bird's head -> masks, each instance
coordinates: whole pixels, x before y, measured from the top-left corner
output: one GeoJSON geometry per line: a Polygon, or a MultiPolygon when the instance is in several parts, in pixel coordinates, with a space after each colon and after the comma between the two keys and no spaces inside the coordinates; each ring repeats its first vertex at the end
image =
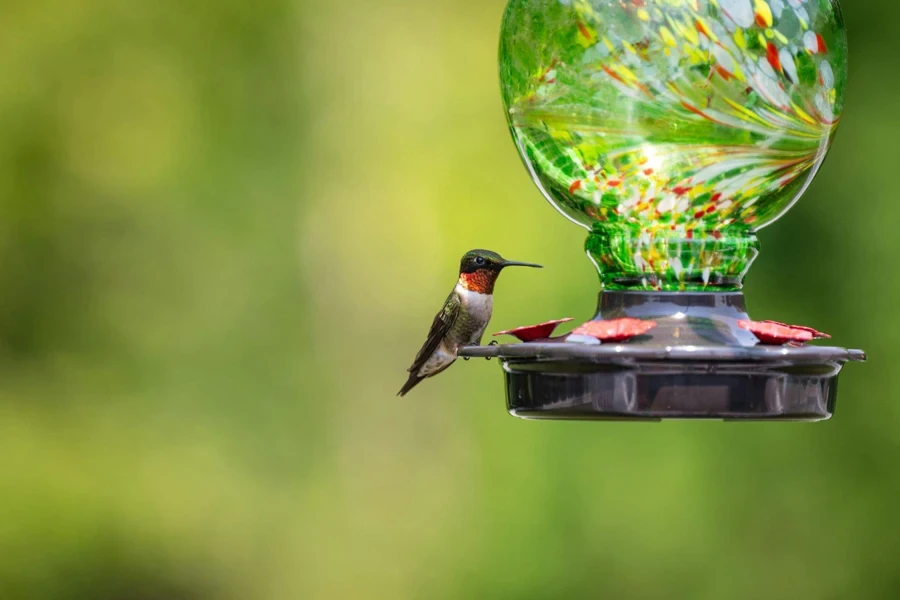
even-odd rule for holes
{"type": "Polygon", "coordinates": [[[515,266],[537,268],[542,268],[542,265],[506,260],[497,253],[487,250],[473,250],[466,253],[461,259],[459,281],[465,289],[485,294],[492,294],[495,282],[501,271],[506,268],[515,266]]]}

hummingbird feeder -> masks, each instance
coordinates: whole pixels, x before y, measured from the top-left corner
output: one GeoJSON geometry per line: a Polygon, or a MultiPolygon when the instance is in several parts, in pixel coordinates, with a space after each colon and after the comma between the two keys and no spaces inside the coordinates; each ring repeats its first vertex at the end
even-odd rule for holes
{"type": "Polygon", "coordinates": [[[558,323],[512,331],[522,343],[464,348],[462,357],[500,358],[506,377],[508,409],[515,416],[540,419],[655,420],[673,418],[819,421],[830,418],[835,410],[838,374],[847,362],[866,360],[863,351],[806,345],[826,335],[810,328],[749,318],[741,284],[759,249],[755,232],[779,219],[804,193],[826,157],[841,116],[847,79],[847,38],[837,0],[510,0],[503,19],[500,50],[502,94],[513,139],[534,183],[560,214],[589,231],[585,250],[599,272],[602,286],[596,318],[566,335],[550,337],[558,323]]]}

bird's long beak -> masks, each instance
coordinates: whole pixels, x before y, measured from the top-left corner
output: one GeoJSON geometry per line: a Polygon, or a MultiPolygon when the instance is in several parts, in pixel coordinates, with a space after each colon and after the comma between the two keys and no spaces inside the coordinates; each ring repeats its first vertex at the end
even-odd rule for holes
{"type": "Polygon", "coordinates": [[[504,268],[513,266],[524,267],[539,268],[543,268],[543,266],[538,264],[529,263],[516,261],[510,261],[508,260],[503,262],[501,266],[504,268]]]}

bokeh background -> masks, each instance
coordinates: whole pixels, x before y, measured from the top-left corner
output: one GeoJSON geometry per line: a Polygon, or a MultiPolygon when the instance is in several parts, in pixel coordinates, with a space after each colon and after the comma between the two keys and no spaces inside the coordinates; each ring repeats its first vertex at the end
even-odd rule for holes
{"type": "Polygon", "coordinates": [[[847,367],[837,419],[820,425],[688,423],[637,425],[521,422],[505,414],[502,379],[496,362],[463,362],[401,401],[394,396],[437,308],[453,283],[459,255],[473,247],[490,247],[512,258],[542,262],[547,270],[510,272],[499,284],[492,330],[563,316],[586,318],[593,312],[599,282],[582,252],[583,232],[558,216],[531,185],[505,129],[496,73],[496,50],[503,0],[198,1],[34,0],[3,2],[0,38],[0,589],[3,600],[176,600],[390,598],[880,599],[900,597],[900,402],[900,320],[898,167],[900,72],[896,30],[900,5],[892,0],[854,0],[843,3],[853,53],[848,107],[832,155],[804,200],[785,219],[760,234],[764,249],[746,285],[754,314],[824,328],[841,344],[868,349],[871,363],[847,367]]]}

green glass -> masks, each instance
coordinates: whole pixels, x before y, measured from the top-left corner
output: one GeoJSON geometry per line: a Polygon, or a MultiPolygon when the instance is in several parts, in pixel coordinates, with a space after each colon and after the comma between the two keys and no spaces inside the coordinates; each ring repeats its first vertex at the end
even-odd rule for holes
{"type": "Polygon", "coordinates": [[[586,247],[607,289],[728,291],[740,289],[743,277],[759,251],[754,232],[780,218],[805,191],[826,156],[842,113],[847,76],[847,42],[840,8],[835,0],[510,0],[501,29],[500,68],[503,96],[513,137],[527,167],[539,189],[562,214],[591,231],[586,247]]]}

